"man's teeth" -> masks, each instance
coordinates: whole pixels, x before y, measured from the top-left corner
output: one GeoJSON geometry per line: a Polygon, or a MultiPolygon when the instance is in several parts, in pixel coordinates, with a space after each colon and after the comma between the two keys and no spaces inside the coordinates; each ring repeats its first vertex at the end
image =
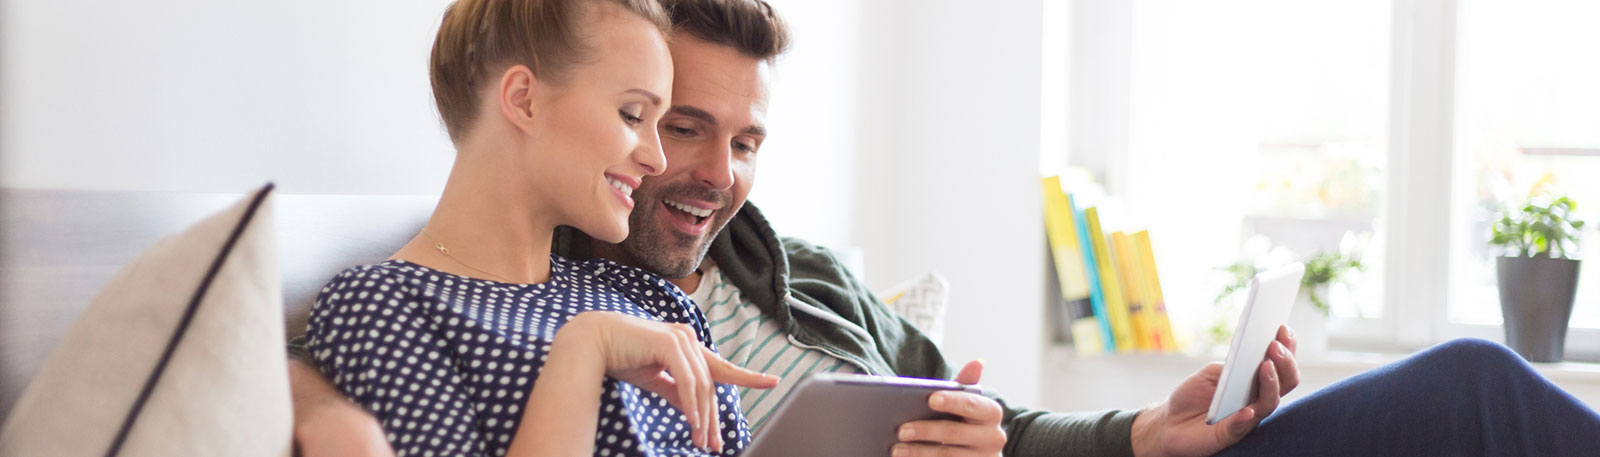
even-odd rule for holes
{"type": "Polygon", "coordinates": [[[617,189],[626,195],[631,195],[634,189],[626,184],[618,180],[607,177],[607,181],[612,187],[617,189]]]}
{"type": "Polygon", "coordinates": [[[699,208],[667,200],[663,200],[667,205],[698,217],[707,217],[712,214],[713,210],[699,208]]]}

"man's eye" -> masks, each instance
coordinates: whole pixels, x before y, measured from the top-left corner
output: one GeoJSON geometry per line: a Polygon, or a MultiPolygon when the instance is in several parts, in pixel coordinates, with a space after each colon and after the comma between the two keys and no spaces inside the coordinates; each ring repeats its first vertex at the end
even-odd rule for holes
{"type": "Polygon", "coordinates": [[[664,127],[670,135],[682,137],[689,137],[694,135],[694,129],[668,125],[664,127]]]}
{"type": "Polygon", "coordinates": [[[732,146],[736,149],[743,152],[755,152],[756,148],[755,146],[746,143],[740,142],[735,142],[732,146]]]}

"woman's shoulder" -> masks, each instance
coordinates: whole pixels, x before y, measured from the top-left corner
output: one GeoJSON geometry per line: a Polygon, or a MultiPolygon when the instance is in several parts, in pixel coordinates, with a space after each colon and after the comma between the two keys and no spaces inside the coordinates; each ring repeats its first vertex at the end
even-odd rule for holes
{"type": "Polygon", "coordinates": [[[336,303],[357,303],[394,301],[406,295],[414,295],[417,287],[425,277],[425,271],[407,262],[396,260],[388,260],[381,263],[352,266],[342,271],[327,282],[318,294],[315,305],[328,305],[336,303]]]}
{"type": "Polygon", "coordinates": [[[354,287],[377,287],[381,285],[394,285],[404,281],[405,277],[420,273],[420,271],[414,268],[406,262],[397,260],[387,260],[376,264],[358,265],[347,268],[336,275],[326,284],[321,292],[326,293],[338,289],[346,289],[354,287]]]}

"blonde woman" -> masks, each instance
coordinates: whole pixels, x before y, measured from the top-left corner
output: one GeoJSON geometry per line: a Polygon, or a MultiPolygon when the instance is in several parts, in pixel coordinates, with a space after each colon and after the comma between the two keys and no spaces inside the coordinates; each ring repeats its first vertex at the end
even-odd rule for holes
{"type": "Polygon", "coordinates": [[[318,366],[344,394],[376,415],[399,455],[673,455],[740,452],[749,438],[733,385],[766,388],[776,384],[776,378],[732,366],[714,353],[702,314],[679,289],[653,274],[605,260],[575,262],[551,255],[552,233],[567,224],[605,241],[619,242],[627,236],[632,189],[665,168],[655,124],[669,105],[672,70],[664,35],[666,19],[655,0],[460,0],[447,10],[432,52],[430,71],[436,103],[458,153],[438,206],[422,232],[385,262],[348,269],[325,286],[313,309],[307,343],[318,366]]]}

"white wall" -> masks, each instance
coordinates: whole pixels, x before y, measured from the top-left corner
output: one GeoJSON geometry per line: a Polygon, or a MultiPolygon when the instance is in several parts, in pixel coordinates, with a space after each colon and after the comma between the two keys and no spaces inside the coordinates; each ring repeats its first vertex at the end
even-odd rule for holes
{"type": "Polygon", "coordinates": [[[0,172],[0,184],[5,187],[239,192],[270,179],[291,193],[422,194],[438,192],[454,153],[433,112],[426,72],[427,56],[445,0],[396,2],[379,0],[240,2],[169,0],[154,2],[9,0],[0,5],[0,172]]]}
{"type": "Polygon", "coordinates": [[[1036,1],[992,2],[906,0],[867,2],[863,16],[862,135],[855,227],[865,246],[868,282],[878,287],[931,270],[942,272],[951,281],[951,305],[944,344],[947,357],[955,364],[982,357],[989,365],[984,384],[1017,402],[1032,403],[1038,399],[1043,328],[1043,246],[1038,196],[1041,3],[1036,1]]]}
{"type": "Polygon", "coordinates": [[[856,0],[774,0],[770,2],[789,23],[793,40],[790,49],[774,67],[772,92],[767,121],[769,134],[759,154],[758,180],[749,199],[763,209],[781,234],[801,237],[829,247],[847,248],[859,245],[850,223],[857,189],[855,160],[860,126],[859,104],[860,84],[856,74],[861,36],[861,8],[856,0]]]}

